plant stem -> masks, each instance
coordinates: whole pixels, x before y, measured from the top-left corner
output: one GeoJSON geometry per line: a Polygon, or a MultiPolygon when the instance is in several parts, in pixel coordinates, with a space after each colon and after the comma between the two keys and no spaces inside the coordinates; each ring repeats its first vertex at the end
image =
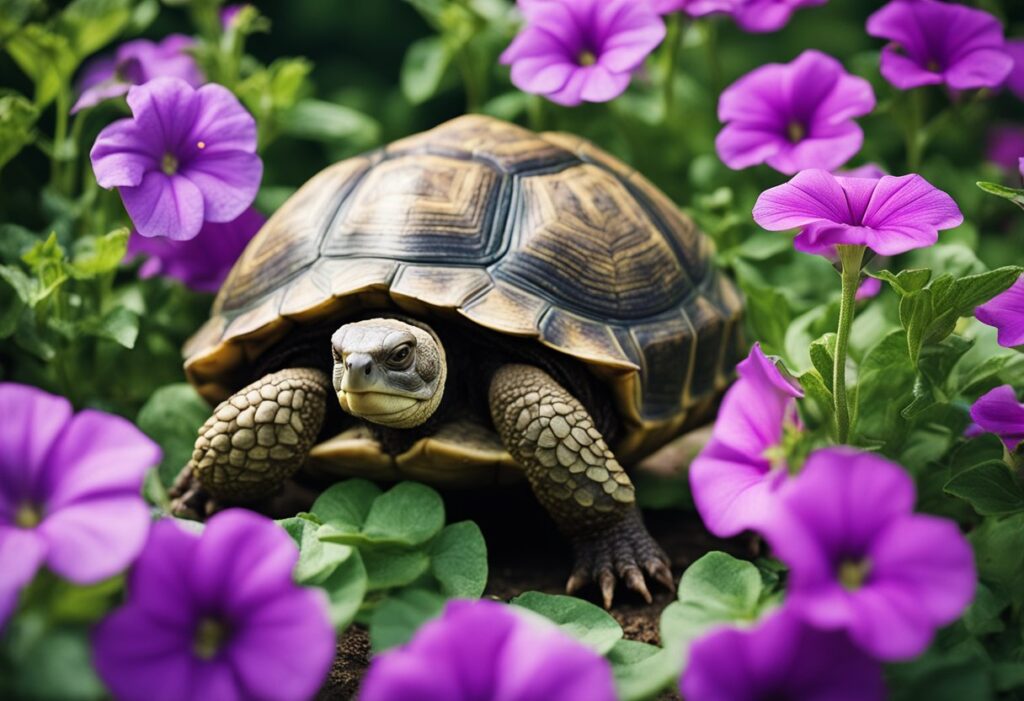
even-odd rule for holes
{"type": "Polygon", "coordinates": [[[840,261],[842,286],[839,322],[837,333],[833,374],[833,392],[837,442],[843,444],[848,441],[850,429],[850,413],[846,388],[846,364],[849,339],[855,312],[855,298],[860,278],[860,272],[865,250],[864,246],[838,245],[837,249],[840,261]]]}
{"type": "Polygon", "coordinates": [[[923,89],[919,88],[908,91],[909,110],[909,121],[906,131],[906,156],[908,172],[915,172],[919,170],[923,158],[925,142],[923,132],[924,127],[925,95],[923,89]]]}
{"type": "Polygon", "coordinates": [[[717,21],[712,17],[707,17],[702,23],[705,35],[704,42],[713,94],[717,95],[722,92],[722,73],[717,39],[718,29],[717,21]]]}
{"type": "Polygon", "coordinates": [[[55,128],[53,144],[53,151],[51,155],[51,186],[59,192],[65,193],[64,170],[67,146],[68,121],[70,109],[70,94],[68,86],[65,84],[58,90],[55,101],[55,128]]]}

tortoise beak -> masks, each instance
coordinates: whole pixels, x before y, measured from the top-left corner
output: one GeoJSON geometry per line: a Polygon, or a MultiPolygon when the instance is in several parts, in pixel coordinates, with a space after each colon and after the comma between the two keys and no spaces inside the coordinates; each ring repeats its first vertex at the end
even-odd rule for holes
{"type": "Polygon", "coordinates": [[[350,393],[370,392],[375,390],[379,380],[374,360],[370,354],[362,353],[352,353],[345,359],[345,371],[341,385],[341,389],[345,392],[350,393]]]}

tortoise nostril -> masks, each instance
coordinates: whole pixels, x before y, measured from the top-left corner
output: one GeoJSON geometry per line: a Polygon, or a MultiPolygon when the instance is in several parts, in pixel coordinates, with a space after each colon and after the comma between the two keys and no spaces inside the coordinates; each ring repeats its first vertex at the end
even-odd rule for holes
{"type": "Polygon", "coordinates": [[[367,363],[364,369],[364,372],[367,376],[371,374],[372,368],[372,361],[367,363]]]}

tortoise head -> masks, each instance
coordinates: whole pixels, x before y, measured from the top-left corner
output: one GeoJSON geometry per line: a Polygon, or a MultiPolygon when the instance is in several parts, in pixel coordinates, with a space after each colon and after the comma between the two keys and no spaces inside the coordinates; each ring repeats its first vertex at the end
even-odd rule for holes
{"type": "Polygon", "coordinates": [[[443,396],[447,368],[443,345],[429,327],[390,318],[378,318],[345,324],[334,333],[331,340],[334,359],[333,384],[342,409],[352,415],[374,423],[394,428],[411,428],[422,424],[433,415],[443,396]]]}

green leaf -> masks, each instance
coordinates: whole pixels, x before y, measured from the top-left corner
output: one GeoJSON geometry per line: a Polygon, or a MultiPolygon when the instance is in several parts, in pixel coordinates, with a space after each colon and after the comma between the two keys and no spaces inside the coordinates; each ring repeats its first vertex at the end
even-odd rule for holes
{"type": "Polygon", "coordinates": [[[418,588],[409,588],[395,593],[382,601],[373,611],[370,618],[370,632],[371,646],[374,654],[407,643],[424,623],[440,614],[445,604],[445,598],[435,592],[418,588]]]}
{"type": "Polygon", "coordinates": [[[51,31],[39,24],[30,24],[25,26],[7,40],[6,47],[8,52],[24,73],[31,78],[35,86],[35,105],[41,108],[49,104],[69,81],[78,64],[78,60],[71,43],[66,37],[51,31]]]}
{"type": "Polygon", "coordinates": [[[673,685],[679,675],[680,663],[673,651],[636,641],[622,639],[617,642],[605,656],[611,664],[616,686],[617,695],[620,701],[639,701],[652,698],[660,692],[673,685]]]}
{"type": "Polygon", "coordinates": [[[21,27],[31,14],[33,10],[41,5],[41,0],[0,0],[0,42],[21,27]]]}
{"type": "Polygon", "coordinates": [[[98,320],[82,325],[82,330],[98,337],[111,340],[128,349],[133,349],[138,336],[139,328],[139,317],[133,312],[123,307],[115,307],[98,320]]]}
{"type": "Polygon", "coordinates": [[[902,270],[895,274],[885,269],[874,274],[868,273],[873,277],[888,283],[893,290],[902,297],[916,293],[925,287],[931,278],[932,272],[927,269],[902,270]]]}
{"type": "Polygon", "coordinates": [[[901,440],[907,422],[901,415],[902,409],[910,403],[916,374],[908,353],[908,345],[905,331],[893,330],[867,352],[858,369],[857,406],[855,430],[862,438],[859,444],[874,442],[886,443],[890,440],[901,440]]]}
{"type": "Polygon", "coordinates": [[[770,287],[761,287],[745,284],[743,290],[747,303],[747,317],[756,338],[764,344],[767,353],[780,354],[785,352],[785,341],[786,333],[792,321],[792,312],[787,298],[779,291],[770,287]]]}
{"type": "Polygon", "coordinates": [[[55,25],[60,34],[67,38],[78,61],[82,60],[103,47],[119,35],[132,19],[132,0],[74,0],[57,16],[55,25]]]}
{"type": "Polygon", "coordinates": [[[365,548],[360,550],[368,579],[368,590],[374,591],[402,587],[413,583],[430,568],[430,557],[420,550],[412,550],[384,547],[386,548],[365,548]]]}
{"type": "Polygon", "coordinates": [[[368,144],[378,142],[380,131],[380,125],[370,117],[356,110],[338,104],[312,99],[303,99],[280,116],[280,125],[283,132],[294,137],[326,142],[352,141],[358,144],[368,144]]]}
{"type": "Polygon", "coordinates": [[[383,494],[373,502],[362,529],[363,535],[372,542],[391,543],[414,546],[424,543],[439,533],[444,525],[444,505],[438,493],[426,485],[414,482],[402,482],[383,494]]]}
{"type": "Polygon", "coordinates": [[[965,613],[963,619],[967,631],[977,637],[1005,631],[1006,625],[1002,619],[1002,613],[1009,605],[1009,601],[1003,597],[997,595],[987,586],[983,583],[979,583],[973,601],[965,613]]]}
{"type": "Polygon", "coordinates": [[[440,585],[441,592],[447,597],[478,598],[482,595],[486,585],[488,573],[487,550],[483,536],[478,526],[473,521],[465,521],[446,526],[430,544],[431,570],[440,585]]]}
{"type": "Polygon", "coordinates": [[[1007,597],[1018,609],[1024,602],[1024,514],[1016,514],[1002,519],[986,519],[967,536],[973,545],[980,580],[992,588],[997,595],[1007,597]]]}
{"type": "Polygon", "coordinates": [[[990,182],[980,181],[975,184],[985,192],[1010,201],[1024,209],[1024,190],[1007,187],[996,183],[990,182]]]}
{"type": "Polygon", "coordinates": [[[159,468],[160,481],[165,485],[170,485],[180,471],[190,459],[199,429],[210,415],[210,408],[190,384],[177,383],[162,387],[155,391],[143,406],[135,419],[138,427],[161,446],[164,455],[159,468]]]}
{"type": "Polygon", "coordinates": [[[34,125],[38,115],[38,111],[34,105],[21,95],[13,94],[0,95],[0,170],[26,146],[32,143],[35,138],[34,125]]]}
{"type": "Polygon", "coordinates": [[[830,332],[810,344],[809,352],[812,364],[823,381],[829,393],[833,393],[833,380],[834,360],[836,341],[836,334],[830,332]]]}
{"type": "Polygon", "coordinates": [[[351,557],[355,551],[351,546],[321,541],[317,536],[318,524],[302,517],[293,517],[277,521],[289,534],[299,547],[300,555],[294,573],[295,581],[301,584],[312,585],[319,585],[330,576],[339,565],[351,557]]]}
{"type": "Polygon", "coordinates": [[[762,578],[757,568],[751,563],[739,560],[723,552],[713,551],[698,560],[686,570],[680,582],[676,602],[671,603],[664,611],[661,618],[661,636],[665,648],[674,648],[681,656],[689,644],[712,626],[727,623],[748,623],[756,620],[763,591],[762,578]]]}
{"type": "Polygon", "coordinates": [[[15,659],[9,661],[0,649],[0,694],[10,699],[48,699],[64,701],[90,701],[106,698],[105,690],[92,667],[88,630],[84,627],[56,627],[47,629],[44,621],[25,621],[24,617],[12,623],[13,630],[7,635],[11,648],[19,648],[15,659]],[[23,645],[16,639],[23,636],[29,638],[23,645]],[[27,627],[35,630],[24,631],[27,627]]]}
{"type": "Polygon", "coordinates": [[[437,94],[450,64],[452,57],[443,38],[439,36],[431,36],[417,40],[410,45],[405,54],[400,75],[401,89],[407,100],[414,105],[419,105],[437,94]]]}
{"type": "Polygon", "coordinates": [[[1008,466],[1001,461],[989,461],[955,475],[945,486],[945,492],[968,501],[978,513],[984,516],[1004,516],[1024,511],[1024,489],[1008,466]]]}
{"type": "Polygon", "coordinates": [[[71,276],[76,279],[90,279],[102,274],[108,273],[116,269],[125,255],[130,231],[126,228],[119,228],[103,236],[95,237],[87,237],[76,242],[73,261],[68,265],[68,270],[71,276]]]}
{"type": "MultiPolygon", "coordinates": [[[[333,484],[317,498],[310,510],[321,522],[331,526],[330,532],[353,533],[360,532],[375,499],[383,492],[371,482],[361,479],[351,479],[340,483],[333,484]]],[[[321,537],[328,532],[322,530],[321,537]]]]}
{"type": "Polygon", "coordinates": [[[539,592],[527,592],[512,599],[511,604],[538,614],[558,624],[563,630],[603,655],[609,651],[623,636],[622,628],[611,615],[596,605],[572,596],[546,594],[539,592]]]}
{"type": "Polygon", "coordinates": [[[342,631],[352,622],[363,603],[368,587],[368,575],[362,558],[359,552],[353,551],[351,555],[333,570],[327,578],[317,585],[328,593],[329,611],[332,623],[337,631],[342,631]]]}

